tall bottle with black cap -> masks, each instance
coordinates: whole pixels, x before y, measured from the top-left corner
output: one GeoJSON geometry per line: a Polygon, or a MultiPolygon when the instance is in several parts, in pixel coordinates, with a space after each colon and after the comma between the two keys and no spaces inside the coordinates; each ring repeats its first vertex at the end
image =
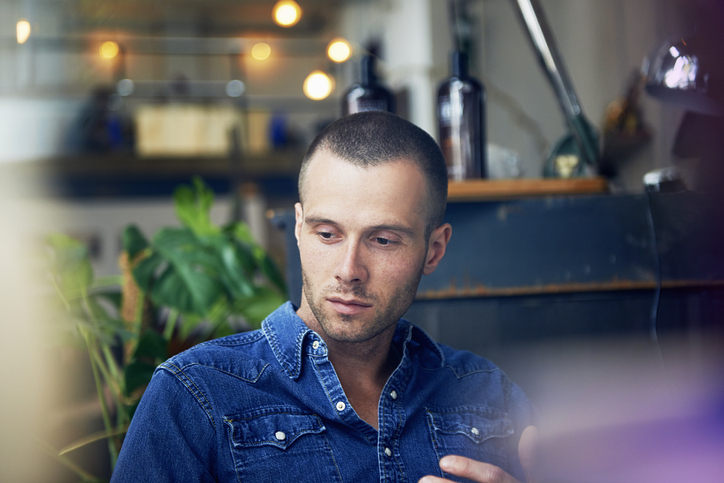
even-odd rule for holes
{"type": "Polygon", "coordinates": [[[363,56],[361,60],[361,82],[350,87],[346,92],[342,99],[342,114],[344,115],[367,111],[388,111],[394,113],[396,112],[395,100],[394,96],[390,90],[379,82],[376,72],[376,56],[372,53],[368,53],[363,56]]]}
{"type": "Polygon", "coordinates": [[[456,49],[451,55],[452,76],[439,86],[437,100],[437,113],[439,141],[447,164],[449,179],[458,180],[485,178],[487,174],[487,150],[485,112],[486,94],[483,85],[469,74],[468,54],[456,49]]]}

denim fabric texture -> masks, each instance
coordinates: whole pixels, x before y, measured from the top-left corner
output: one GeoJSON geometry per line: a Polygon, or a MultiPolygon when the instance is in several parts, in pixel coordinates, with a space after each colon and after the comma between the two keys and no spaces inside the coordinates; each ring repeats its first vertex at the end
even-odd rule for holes
{"type": "Polygon", "coordinates": [[[264,321],[261,329],[199,344],[159,365],[133,419],[113,475],[113,482],[317,482],[415,482],[427,473],[465,482],[440,471],[437,461],[446,454],[456,454],[495,464],[524,482],[516,449],[522,430],[532,422],[533,412],[527,397],[501,370],[484,358],[435,343],[427,334],[404,319],[400,320],[392,342],[403,358],[388,380],[379,402],[379,431],[358,417],[347,399],[329,359],[324,341],[301,321],[291,303],[284,304],[264,321]]]}

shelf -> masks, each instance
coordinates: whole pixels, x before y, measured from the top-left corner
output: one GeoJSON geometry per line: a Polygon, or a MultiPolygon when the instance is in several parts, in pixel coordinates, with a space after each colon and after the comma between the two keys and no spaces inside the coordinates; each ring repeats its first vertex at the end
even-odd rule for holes
{"type": "Polygon", "coordinates": [[[597,194],[608,192],[607,179],[600,177],[593,178],[553,179],[521,179],[481,180],[453,181],[449,182],[448,202],[457,202],[486,201],[517,198],[557,195],[597,194]]]}
{"type": "Polygon", "coordinates": [[[295,193],[296,181],[303,154],[300,150],[290,149],[256,154],[243,154],[238,161],[225,157],[166,157],[144,158],[122,153],[72,155],[4,164],[0,166],[0,175],[12,177],[25,185],[40,187],[42,195],[62,197],[103,197],[108,198],[134,196],[170,196],[179,184],[187,184],[193,176],[200,175],[219,195],[231,192],[241,183],[250,182],[263,184],[266,193],[295,193]]]}

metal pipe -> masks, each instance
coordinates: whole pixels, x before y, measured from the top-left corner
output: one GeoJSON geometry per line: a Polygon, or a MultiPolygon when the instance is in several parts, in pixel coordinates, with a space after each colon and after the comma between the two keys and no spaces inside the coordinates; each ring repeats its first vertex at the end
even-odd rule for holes
{"type": "Polygon", "coordinates": [[[512,0],[525,27],[534,50],[543,69],[554,90],[570,130],[576,141],[582,156],[589,162],[594,162],[598,159],[598,155],[583,126],[585,122],[580,105],[571,80],[566,69],[564,62],[542,8],[538,0],[512,0]]]}

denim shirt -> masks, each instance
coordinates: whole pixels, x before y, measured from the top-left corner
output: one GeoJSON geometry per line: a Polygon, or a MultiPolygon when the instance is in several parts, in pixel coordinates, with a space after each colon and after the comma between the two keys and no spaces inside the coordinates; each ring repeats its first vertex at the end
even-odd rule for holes
{"type": "Polygon", "coordinates": [[[401,319],[392,338],[402,360],[387,382],[378,403],[379,431],[357,416],[344,393],[331,362],[324,341],[296,315],[294,306],[288,302],[271,314],[258,330],[202,343],[159,365],[135,413],[113,474],[112,482],[170,482],[191,481],[303,483],[350,482],[416,482],[427,473],[462,481],[442,472],[437,463],[443,455],[456,454],[497,465],[523,482],[517,447],[521,431],[531,422],[532,412],[526,396],[493,363],[472,354],[437,344],[420,329],[401,319]]]}

